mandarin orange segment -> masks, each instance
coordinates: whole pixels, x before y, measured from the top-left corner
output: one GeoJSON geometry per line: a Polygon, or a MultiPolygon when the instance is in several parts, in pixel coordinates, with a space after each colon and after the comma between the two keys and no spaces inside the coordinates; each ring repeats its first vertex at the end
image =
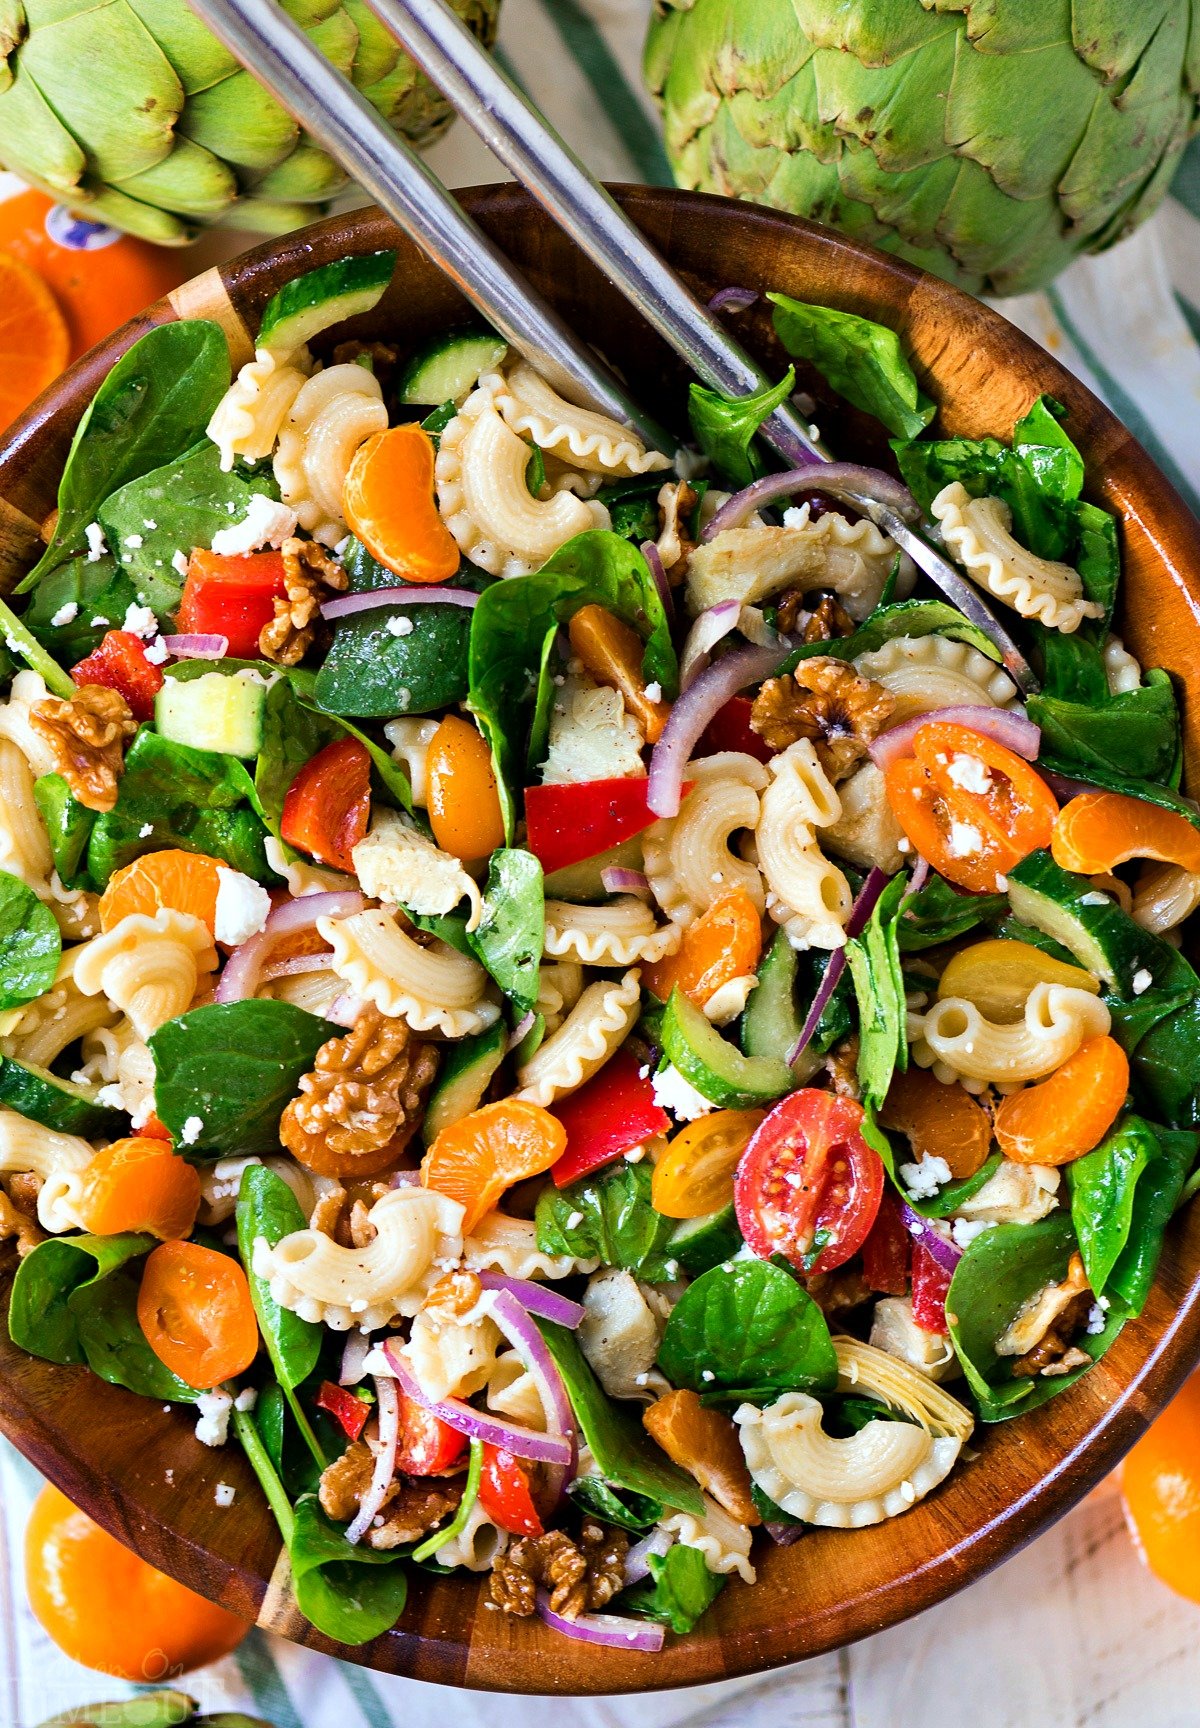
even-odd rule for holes
{"type": "Polygon", "coordinates": [[[562,1125],[547,1109],[528,1101],[510,1097],[482,1107],[442,1130],[428,1151],[421,1165],[422,1184],[459,1202],[466,1209],[461,1230],[467,1235],[513,1184],[546,1172],[565,1151],[567,1135],[562,1125]]]}
{"type": "Polygon", "coordinates": [[[201,1195],[201,1181],[195,1168],[174,1153],[168,1141],[156,1136],[141,1135],[116,1142],[97,1153],[84,1171],[78,1209],[87,1229],[94,1235],[113,1235],[129,1231],[147,1231],[162,1240],[185,1238],[193,1227],[201,1195]]]}
{"type": "Polygon", "coordinates": [[[1088,876],[1105,873],[1137,857],[1180,866],[1191,872],[1200,872],[1200,833],[1186,817],[1142,800],[1117,793],[1098,791],[1078,795],[1062,808],[1055,824],[1050,847],[1055,861],[1064,869],[1088,876]]]}
{"type": "Polygon", "coordinates": [[[143,914],[153,917],[164,908],[193,915],[214,931],[220,868],[227,868],[220,860],[205,854],[187,852],[180,849],[168,849],[143,855],[113,874],[99,903],[100,926],[106,933],[129,914],[143,914]]]}
{"type": "Polygon", "coordinates": [[[53,293],[41,275],[8,252],[0,250],[0,427],[8,424],[63,371],[69,359],[70,345],[69,329],[53,293]]]}
{"type": "Polygon", "coordinates": [[[955,1181],[973,1176],[988,1159],[992,1128],[987,1112],[957,1083],[943,1084],[930,1071],[914,1066],[894,1076],[878,1117],[883,1126],[906,1134],[917,1160],[925,1156],[944,1158],[955,1181]]]}
{"type": "Polygon", "coordinates": [[[246,1371],[258,1352],[259,1334],[248,1281],[240,1264],[230,1256],[191,1241],[172,1240],[162,1243],[146,1258],[136,1304],[139,1327],[153,1352],[172,1373],[196,1390],[207,1390],[246,1371]]]}
{"type": "Polygon", "coordinates": [[[419,584],[439,583],[456,574],[460,563],[459,546],[439,515],[434,488],[434,447],[428,434],[414,421],[372,435],[356,450],[343,486],[343,512],[347,525],[377,561],[406,581],[419,584]]]}
{"type": "Polygon", "coordinates": [[[677,1132],[655,1166],[652,1181],[652,1204],[664,1216],[679,1219],[702,1217],[729,1204],[734,1198],[734,1175],[742,1153],[766,1113],[760,1109],[720,1110],[691,1122],[677,1132]]]}
{"type": "Polygon", "coordinates": [[[996,1111],[993,1129],[1003,1155],[1017,1163],[1058,1166],[1072,1162],[1097,1146],[1111,1128],[1124,1105],[1129,1085],[1129,1061],[1123,1049],[1107,1034],[1084,1040],[1074,1054],[1045,1080],[1003,1098],[996,1111]]]}
{"type": "Polygon", "coordinates": [[[568,634],[571,647],[587,671],[598,681],[620,692],[626,707],[636,718],[648,743],[654,744],[661,736],[670,713],[670,705],[659,696],[651,697],[642,670],[644,646],[636,631],[598,604],[588,604],[570,618],[568,634]]]}
{"type": "Polygon", "coordinates": [[[743,889],[737,888],[724,891],[685,931],[679,948],[674,954],[643,968],[642,983],[662,1001],[668,1000],[673,988],[677,988],[700,1008],[725,984],[754,972],[761,956],[762,940],[761,920],[752,900],[743,889]]]}
{"type": "Polygon", "coordinates": [[[1189,1600],[1200,1604],[1200,1372],[1191,1378],[1125,1458],[1121,1471],[1123,1498],[1135,1545],[1144,1563],[1164,1584],[1189,1600]]]}
{"type": "Polygon", "coordinates": [[[505,828],[490,751],[477,727],[456,715],[444,717],[432,738],[427,752],[428,814],[437,845],[466,863],[483,859],[504,844],[505,828]]]}
{"type": "Polygon", "coordinates": [[[752,1482],[734,1423],[728,1413],[705,1406],[693,1390],[674,1390],[656,1401],[643,1413],[643,1424],[648,1433],[676,1464],[689,1472],[705,1491],[742,1523],[754,1526],[762,1521],[752,1497],[752,1482]]]}

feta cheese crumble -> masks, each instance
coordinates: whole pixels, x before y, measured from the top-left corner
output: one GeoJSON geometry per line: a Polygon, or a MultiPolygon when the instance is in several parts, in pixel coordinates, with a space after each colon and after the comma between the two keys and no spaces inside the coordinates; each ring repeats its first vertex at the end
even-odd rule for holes
{"type": "Polygon", "coordinates": [[[146,640],[158,635],[158,622],[152,608],[134,601],[127,608],[121,627],[124,631],[146,640]]]}
{"type": "Polygon", "coordinates": [[[979,854],[983,848],[983,838],[979,829],[972,824],[952,820],[947,841],[947,848],[951,856],[957,858],[965,858],[979,854]]]}
{"type": "Polygon", "coordinates": [[[180,1136],[183,1145],[194,1145],[203,1131],[204,1125],[203,1118],[193,1115],[185,1119],[180,1136]]]}
{"type": "Polygon", "coordinates": [[[217,1389],[198,1393],[195,1404],[198,1417],[195,1431],[196,1439],[202,1444],[214,1448],[224,1445],[227,1439],[229,1417],[234,1401],[228,1392],[217,1389]]]}
{"type": "Polygon", "coordinates": [[[233,1504],[236,1491],[232,1485],[219,1481],[214,1488],[214,1501],[219,1508],[228,1508],[233,1504]]]}
{"type": "Polygon", "coordinates": [[[222,556],[245,555],[267,546],[277,549],[295,533],[298,518],[296,512],[264,494],[254,493],[249,499],[245,516],[238,522],[218,531],[212,538],[212,552],[222,556]]]}
{"type": "Polygon", "coordinates": [[[951,782],[969,792],[985,795],[993,786],[993,778],[985,763],[973,754],[956,752],[951,758],[946,774],[951,782]]]}
{"type": "Polygon", "coordinates": [[[124,538],[123,544],[127,547],[134,550],[140,549],[144,543],[144,539],[142,535],[134,533],[129,535],[124,538]]]}
{"type": "Polygon", "coordinates": [[[173,569],[180,575],[186,577],[189,565],[188,557],[182,550],[177,549],[172,556],[171,563],[173,569]]]}
{"type": "Polygon", "coordinates": [[[1153,977],[1149,969],[1143,967],[1137,970],[1133,976],[1131,984],[1134,995],[1139,995],[1145,992],[1153,982],[1153,977]]]}
{"type": "Polygon", "coordinates": [[[942,1186],[952,1180],[952,1173],[948,1164],[944,1159],[924,1153],[917,1162],[900,1165],[899,1174],[912,1198],[921,1200],[934,1198],[942,1186]]]}
{"type": "Polygon", "coordinates": [[[163,665],[169,657],[169,651],[164,640],[161,636],[157,636],[154,640],[148,643],[144,650],[146,660],[153,665],[163,665]]]}
{"type": "Polygon", "coordinates": [[[85,535],[88,547],[87,562],[98,562],[108,549],[101,526],[98,522],[92,522],[85,527],[85,535]]]}
{"type": "Polygon", "coordinates": [[[395,615],[386,622],[386,631],[396,637],[404,637],[413,633],[414,627],[413,621],[405,616],[395,615]]]}
{"type": "Polygon", "coordinates": [[[705,1097],[670,1063],[652,1077],[652,1088],[655,1100],[660,1107],[669,1111],[680,1120],[691,1121],[713,1111],[717,1107],[705,1097]]]}
{"type": "Polygon", "coordinates": [[[50,620],[52,627],[63,627],[74,621],[78,614],[79,608],[77,603],[73,601],[68,601],[58,608],[50,620]]]}
{"type": "Polygon", "coordinates": [[[218,869],[218,888],[215,907],[214,936],[218,942],[235,947],[262,931],[271,909],[270,895],[264,887],[241,872],[220,865],[218,869]]]}

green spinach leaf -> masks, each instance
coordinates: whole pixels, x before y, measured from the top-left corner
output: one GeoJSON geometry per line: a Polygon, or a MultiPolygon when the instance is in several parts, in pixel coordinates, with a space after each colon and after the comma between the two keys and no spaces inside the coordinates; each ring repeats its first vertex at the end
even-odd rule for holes
{"type": "Polygon", "coordinates": [[[18,1264],[10,1299],[9,1326],[11,1340],[28,1353],[61,1364],[81,1365],[87,1361],[79,1337],[78,1318],[69,1305],[71,1296],[78,1292],[93,1293],[98,1283],[131,1260],[145,1255],[156,1245],[153,1236],[136,1232],[104,1237],[79,1236],[51,1238],[41,1243],[18,1264]]]}
{"type": "Polygon", "coordinates": [[[55,980],[62,948],[60,931],[52,912],[18,877],[0,869],[0,1008],[11,1008],[30,1002],[50,989],[55,980]]]}
{"type": "Polygon", "coordinates": [[[860,1041],[857,1072],[864,1099],[876,1107],[886,1095],[894,1070],[906,1068],[908,1055],[904,983],[901,971],[898,926],[908,879],[903,873],[896,875],[882,893],[861,936],[846,943],[846,955],[858,1002],[860,1041]]]}
{"type": "Polygon", "coordinates": [[[339,1642],[357,1645],[379,1636],[392,1627],[403,1610],[407,1597],[407,1577],[401,1560],[392,1552],[347,1544],[343,1531],[326,1517],[314,1494],[305,1494],[295,1503],[293,1532],[288,1545],[295,1599],[304,1616],[318,1629],[339,1642]]]}
{"type": "Polygon", "coordinates": [[[764,464],[752,442],[760,426],[778,406],[789,398],[795,387],[795,370],[790,367],[780,383],[743,397],[729,397],[694,382],[689,387],[689,420],[698,445],[720,473],[737,488],[743,488],[764,473],[764,464]]]}
{"type": "Polygon", "coordinates": [[[470,948],[511,1002],[518,1017],[532,1009],[538,997],[545,922],[545,902],[541,862],[530,853],[518,848],[500,848],[492,854],[484,896],[483,913],[478,929],[467,934],[470,948]]]}
{"type": "Polygon", "coordinates": [[[1148,1122],[1127,1114],[1100,1145],[1068,1167],[1072,1219],[1089,1282],[1097,1297],[1104,1293],[1111,1273],[1129,1240],[1136,1189],[1143,1173],[1156,1156],[1158,1143],[1148,1122]]]}
{"type": "Polygon", "coordinates": [[[41,578],[22,619],[39,643],[62,664],[72,665],[92,653],[108,630],[121,628],[129,606],[138,602],[133,584],[111,556],[104,556],[95,562],[83,555],[69,560],[41,578]]]}
{"type": "Polygon", "coordinates": [[[726,1582],[724,1576],[709,1572],[703,1553],[699,1549],[676,1542],[664,1555],[649,1555],[650,1578],[635,1585],[622,1594],[619,1605],[622,1611],[643,1616],[669,1626],[677,1635],[689,1633],[714,1601],[726,1582]]]}
{"type": "Polygon", "coordinates": [[[663,1517],[665,1509],[662,1502],[633,1492],[617,1490],[597,1476],[576,1476],[569,1488],[571,1499],[602,1520],[627,1530],[640,1532],[648,1530],[663,1517]]]}
{"type": "Polygon", "coordinates": [[[1110,1298],[1119,1298],[1135,1316],[1142,1312],[1158,1266],[1167,1224],[1184,1198],[1189,1176],[1200,1154],[1200,1132],[1154,1128],[1155,1150],[1145,1176],[1136,1186],[1127,1241],[1108,1278],[1110,1298]]]}
{"type": "Polygon", "coordinates": [[[426,714],[458,704],[468,693],[467,659],[472,610],[454,603],[390,605],[338,622],[331,647],[316,677],[315,698],[321,709],[340,716],[378,718],[426,714]]]}
{"type": "Polygon", "coordinates": [[[1027,700],[1028,715],[1043,730],[1042,750],[1076,778],[1094,767],[1128,779],[1167,783],[1174,773],[1180,750],[1180,719],[1174,691],[1167,673],[1151,669],[1142,688],[1104,698],[1099,705],[1034,693],[1027,700]]]}
{"type": "Polygon", "coordinates": [[[301,1076],[312,1068],[317,1049],[342,1030],[288,1003],[264,999],[202,1006],[162,1025],[148,1040],[156,1061],[156,1112],[187,1156],[200,1160],[279,1152],[278,1124],[284,1107],[296,1095],[301,1076]]]}
{"type": "Polygon", "coordinates": [[[965,642],[993,660],[999,660],[999,651],[980,629],[966,621],[957,610],[943,601],[911,599],[905,601],[881,603],[851,635],[826,642],[805,643],[794,649],[781,664],[780,673],[792,670],[804,659],[821,656],[849,659],[874,651],[897,637],[923,637],[934,634],[965,642]]]}
{"type": "Polygon", "coordinates": [[[924,888],[909,899],[898,922],[898,942],[901,953],[917,952],[956,939],[982,923],[1004,915],[1008,908],[1004,895],[976,895],[960,893],[940,876],[931,875],[924,888]]]}
{"type": "Polygon", "coordinates": [[[773,327],[791,357],[811,362],[836,392],[857,408],[876,417],[897,437],[915,438],[926,428],[936,412],[935,404],[923,395],[895,331],[860,316],[820,305],[806,304],[774,291],[766,296],[774,304],[773,327]]]}
{"type": "Polygon", "coordinates": [[[305,1229],[307,1220],[291,1188],[276,1172],[263,1164],[250,1164],[242,1172],[236,1206],[237,1247],[246,1271],[260,1331],[281,1389],[290,1392],[307,1379],[317,1366],[323,1339],[323,1327],[279,1306],[272,1298],[268,1284],[253,1271],[254,1244],[261,1238],[272,1248],[285,1236],[305,1229]]]}
{"type": "Polygon", "coordinates": [[[611,530],[621,537],[639,545],[648,540],[656,540],[659,533],[659,518],[657,496],[665,477],[661,470],[650,474],[630,477],[602,487],[596,497],[609,511],[611,530]]]}
{"type": "Polygon", "coordinates": [[[151,1349],[138,1321],[137,1308],[140,1280],[125,1267],[70,1295],[67,1304],[76,1320],[80,1344],[89,1368],[104,1380],[160,1402],[195,1402],[198,1392],[170,1371],[151,1349]]]}
{"type": "Polygon", "coordinates": [[[736,1260],[719,1265],[692,1282],[668,1317],[658,1357],[660,1367],[674,1386],[732,1401],[753,1395],[756,1400],[769,1400],[788,1390],[829,1391],[837,1381],[837,1363],[824,1314],[798,1281],[780,1267],[764,1261],[736,1260]]]}
{"type": "Polygon", "coordinates": [[[646,1163],[629,1164],[623,1160],[560,1190],[551,1184],[541,1191],[535,1212],[539,1250],[547,1254],[599,1259],[605,1265],[623,1268],[653,1283],[670,1279],[678,1273],[668,1247],[676,1222],[657,1212],[651,1203],[651,1171],[646,1163]]]}

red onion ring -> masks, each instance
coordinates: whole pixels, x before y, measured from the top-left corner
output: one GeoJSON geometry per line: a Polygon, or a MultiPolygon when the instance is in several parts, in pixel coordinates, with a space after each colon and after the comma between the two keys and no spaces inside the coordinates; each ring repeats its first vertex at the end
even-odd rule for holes
{"type": "Polygon", "coordinates": [[[868,497],[893,508],[904,517],[915,517],[920,513],[916,500],[904,484],[883,471],[855,464],[815,461],[805,466],[765,476],[736,493],[719,508],[701,533],[701,543],[707,543],[724,531],[738,527],[752,514],[781,497],[807,491],[817,491],[854,506],[857,498],[868,497]]]}
{"type": "Polygon", "coordinates": [[[346,917],[363,909],[366,901],[360,892],[339,890],[292,898],[272,910],[262,931],[235,949],[229,957],[216,987],[213,999],[218,1003],[238,1002],[254,994],[271,948],[281,936],[314,928],[320,916],[346,917]]]}
{"type": "Polygon", "coordinates": [[[372,1347],[370,1339],[357,1331],[349,1336],[344,1347],[339,1374],[339,1384],[344,1386],[357,1384],[363,1377],[364,1366],[367,1355],[372,1347]]]}
{"type": "Polygon", "coordinates": [[[615,866],[607,866],[601,870],[601,882],[606,892],[613,894],[627,893],[649,900],[651,892],[648,880],[643,871],[615,866]]]}
{"type": "Polygon", "coordinates": [[[378,1402],[379,1446],[370,1483],[360,1502],[359,1510],[345,1532],[345,1540],[352,1545],[357,1545],[381,1509],[388,1488],[395,1474],[399,1435],[399,1401],[394,1383],[383,1376],[376,1376],[374,1381],[378,1402]]]}
{"type": "Polygon", "coordinates": [[[924,726],[934,723],[954,724],[995,741],[1029,762],[1035,761],[1040,749],[1041,729],[1021,711],[997,708],[984,705],[958,705],[915,715],[876,737],[868,747],[872,762],[883,769],[895,760],[912,754],[912,739],[924,726]]]}
{"type": "Polygon", "coordinates": [[[479,599],[479,594],[462,588],[425,585],[415,585],[369,590],[342,596],[321,606],[321,616],[329,621],[385,606],[403,604],[439,603],[469,608],[475,607],[479,599]]]}
{"type": "Polygon", "coordinates": [[[909,884],[907,897],[911,898],[920,892],[925,885],[931,872],[931,866],[928,860],[919,854],[915,854],[915,862],[909,884]]]}
{"type": "Polygon", "coordinates": [[[538,1614],[549,1626],[571,1638],[597,1645],[654,1653],[661,1651],[665,1638],[665,1628],[660,1624],[617,1615],[582,1613],[574,1619],[564,1617],[551,1610],[548,1592],[538,1589],[536,1605],[538,1614]]]}
{"type": "MultiPolygon", "coordinates": [[[[795,1062],[811,1040],[825,1008],[838,984],[846,965],[846,951],[844,946],[833,951],[800,1033],[787,1058],[789,1065],[795,1062]]],[[[887,873],[877,867],[872,867],[853,905],[845,927],[847,941],[860,935],[890,878],[887,873]]]]}
{"type": "Polygon", "coordinates": [[[625,1561],[625,1588],[649,1576],[650,1568],[648,1562],[651,1555],[662,1557],[673,1544],[673,1536],[660,1528],[655,1528],[642,1538],[628,1550],[625,1561]]]}
{"type": "Polygon", "coordinates": [[[170,654],[177,658],[219,659],[227,655],[229,644],[228,636],[217,634],[186,633],[162,636],[160,639],[170,654]]]}
{"type": "Polygon", "coordinates": [[[663,566],[660,553],[656,542],[648,540],[641,544],[640,550],[648,565],[668,619],[674,619],[674,596],[663,566]]]}
{"type": "Polygon", "coordinates": [[[539,1283],[492,1271],[483,1271],[477,1274],[484,1289],[508,1292],[529,1314],[538,1315],[574,1331],[581,1323],[585,1312],[582,1305],[539,1283]]]}
{"type": "Polygon", "coordinates": [[[536,1012],[531,1008],[518,1022],[510,1034],[506,1047],[506,1054],[517,1048],[535,1024],[536,1012]]]}
{"type": "Polygon", "coordinates": [[[262,968],[259,975],[259,984],[270,982],[278,978],[331,969],[333,962],[332,953],[306,954],[275,962],[268,961],[262,968]]]}
{"type": "Polygon", "coordinates": [[[488,1413],[480,1412],[457,1398],[434,1400],[425,1394],[406,1360],[401,1353],[398,1339],[388,1338],[383,1345],[383,1354],[405,1394],[443,1422],[457,1431],[495,1446],[505,1448],[516,1455],[565,1469],[569,1467],[573,1448],[571,1439],[566,1434],[542,1434],[488,1413]]]}
{"type": "Polygon", "coordinates": [[[322,1015],[329,1022],[347,1029],[351,1029],[364,1010],[364,1001],[348,990],[338,995],[322,1015]]]}
{"type": "Polygon", "coordinates": [[[700,671],[710,663],[712,649],[737,626],[742,608],[741,601],[732,599],[719,602],[702,613],[692,625],[685,640],[680,660],[680,691],[686,691],[700,671]]]}
{"type": "Polygon", "coordinates": [[[734,650],[701,672],[673,705],[667,724],[651,755],[647,796],[648,807],[656,817],[674,817],[680,808],[683,776],[695,746],[718,711],[741,690],[770,676],[790,651],[792,645],[782,638],[778,646],[765,648],[753,646],[734,650]]]}
{"type": "Polygon", "coordinates": [[[708,310],[714,312],[726,310],[744,310],[757,301],[760,295],[755,291],[730,285],[714,294],[707,304],[708,310]]]}
{"type": "Polygon", "coordinates": [[[770,1538],[776,1545],[783,1547],[791,1546],[805,1534],[805,1526],[801,1523],[767,1522],[762,1526],[770,1538]]]}
{"type": "Polygon", "coordinates": [[[491,1316],[517,1352],[537,1386],[547,1421],[547,1438],[556,1434],[568,1437],[569,1454],[563,1470],[547,1472],[546,1485],[548,1495],[557,1506],[576,1473],[578,1461],[578,1446],[573,1409],[559,1370],[535,1322],[511,1291],[501,1290],[494,1294],[491,1305],[491,1316]]]}
{"type": "Polygon", "coordinates": [[[954,1274],[963,1251],[952,1241],[943,1236],[905,1200],[901,1196],[900,1209],[903,1223],[913,1239],[921,1244],[943,1271],[954,1274]]]}

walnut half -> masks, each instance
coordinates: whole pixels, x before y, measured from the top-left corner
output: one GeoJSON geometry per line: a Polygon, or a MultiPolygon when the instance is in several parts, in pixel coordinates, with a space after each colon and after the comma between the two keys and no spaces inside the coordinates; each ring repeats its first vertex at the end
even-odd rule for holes
{"type": "Polygon", "coordinates": [[[265,658],[281,665],[297,665],[316,641],[320,623],[320,607],[330,592],[343,592],[348,586],[348,576],[343,567],[316,542],[288,538],[281,548],[284,568],[285,596],[274,599],[274,618],[260,631],[259,650],[265,658]]]}
{"type": "Polygon", "coordinates": [[[567,1619],[575,1619],[580,1613],[604,1608],[624,1585],[628,1539],[621,1531],[609,1530],[590,1520],[585,1522],[577,1545],[564,1530],[550,1530],[539,1536],[522,1538],[496,1561],[490,1580],[490,1601],[504,1611],[523,1617],[533,1614],[539,1585],[549,1590],[551,1610],[567,1619]]]}
{"type": "Polygon", "coordinates": [[[753,701],[750,726],[775,753],[803,738],[811,739],[825,773],[835,782],[845,778],[866,754],[869,745],[891,718],[896,699],[881,685],[858,675],[851,666],[837,659],[823,656],[801,661],[793,672],[766,681],[753,701]]]}
{"type": "Polygon", "coordinates": [[[29,719],[34,730],[49,743],[54,754],[56,771],[65,779],[75,799],[87,808],[104,814],[116,805],[119,779],[124,769],[124,744],[137,732],[137,724],[123,696],[116,690],[92,684],[82,686],[70,701],[50,696],[32,705],[29,719]]]}

